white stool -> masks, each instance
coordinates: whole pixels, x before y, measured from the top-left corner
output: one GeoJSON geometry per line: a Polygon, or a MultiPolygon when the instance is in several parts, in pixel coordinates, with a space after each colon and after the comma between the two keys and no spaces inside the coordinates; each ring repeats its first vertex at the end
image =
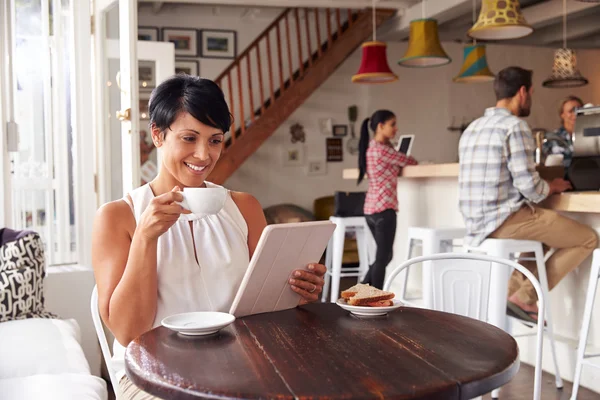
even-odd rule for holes
{"type": "MultiPolygon", "coordinates": [[[[461,239],[465,236],[466,232],[465,228],[438,228],[416,227],[409,227],[408,232],[408,243],[406,260],[411,259],[414,248],[419,240],[422,247],[422,255],[427,256],[444,252],[452,252],[453,245],[452,241],[455,239],[461,239]]],[[[433,305],[431,262],[424,262],[422,268],[422,282],[423,304],[425,308],[432,309],[433,305]]],[[[400,301],[406,301],[406,293],[408,278],[410,267],[400,273],[400,301]]]]}
{"type": "Polygon", "coordinates": [[[341,277],[357,277],[361,280],[368,270],[370,263],[374,257],[374,242],[368,226],[365,217],[340,217],[332,216],[329,220],[337,225],[327,247],[325,264],[327,268],[322,296],[322,301],[326,302],[330,281],[331,285],[330,302],[336,302],[339,295],[339,286],[341,277]],[[346,268],[342,274],[342,262],[345,238],[346,232],[355,232],[357,244],[359,261],[359,268],[346,268]]]}
{"type": "Polygon", "coordinates": [[[598,354],[588,355],[585,352],[595,297],[597,289],[597,284],[600,277],[600,249],[595,249],[593,256],[592,266],[591,268],[585,305],[577,354],[577,361],[575,374],[573,382],[573,386],[571,400],[576,400],[582,371],[583,365],[589,365],[598,368],[600,368],[599,364],[586,359],[594,358],[599,356],[598,354]]]}
{"type": "MultiPolygon", "coordinates": [[[[547,278],[543,246],[541,242],[526,240],[502,239],[485,239],[480,246],[465,246],[465,250],[469,252],[478,252],[510,260],[515,260],[519,258],[512,256],[516,253],[524,253],[531,252],[535,253],[539,281],[545,298],[549,299],[547,278]]],[[[506,313],[508,287],[511,271],[500,266],[492,266],[491,274],[490,287],[488,314],[488,322],[510,333],[510,322],[506,313]]],[[[563,387],[556,355],[550,301],[548,299],[545,314],[537,316],[540,324],[545,320],[547,325],[544,329],[548,333],[555,370],[555,381],[557,389],[563,387]]],[[[492,398],[498,398],[499,389],[492,391],[492,398]]],[[[514,336],[529,336],[527,335],[512,335],[514,336]]]]}

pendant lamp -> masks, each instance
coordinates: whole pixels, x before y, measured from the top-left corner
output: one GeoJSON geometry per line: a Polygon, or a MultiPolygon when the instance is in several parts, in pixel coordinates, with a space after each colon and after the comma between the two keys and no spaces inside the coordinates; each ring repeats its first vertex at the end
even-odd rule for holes
{"type": "Polygon", "coordinates": [[[486,58],[486,50],[485,45],[479,44],[474,44],[464,48],[464,63],[458,75],[453,80],[454,82],[461,83],[489,82],[494,80],[495,78],[494,74],[489,69],[486,58]]]}
{"type": "Polygon", "coordinates": [[[571,49],[567,48],[566,29],[566,19],[567,15],[566,4],[566,0],[563,0],[563,48],[559,49],[555,51],[552,74],[548,79],[543,82],[543,86],[549,88],[571,88],[584,86],[588,84],[588,80],[582,76],[580,72],[577,68],[577,64],[575,52],[571,49]]]}
{"type": "Polygon", "coordinates": [[[533,29],[526,21],[521,12],[520,4],[518,0],[482,0],[482,6],[478,20],[467,33],[472,39],[493,40],[502,40],[520,38],[528,35],[532,33],[533,29]]]}
{"type": "Polygon", "coordinates": [[[410,25],[409,42],[407,51],[404,55],[398,62],[399,65],[406,67],[434,67],[449,64],[451,60],[442,47],[439,39],[437,19],[425,18],[425,0],[421,0],[423,18],[411,21],[410,25]]]}
{"type": "Polygon", "coordinates": [[[386,43],[376,40],[376,17],[375,0],[373,0],[372,12],[373,22],[373,41],[362,43],[362,58],[359,70],[350,80],[354,83],[367,83],[371,84],[378,83],[389,83],[397,80],[398,78],[391,70],[387,62],[386,43]]]}

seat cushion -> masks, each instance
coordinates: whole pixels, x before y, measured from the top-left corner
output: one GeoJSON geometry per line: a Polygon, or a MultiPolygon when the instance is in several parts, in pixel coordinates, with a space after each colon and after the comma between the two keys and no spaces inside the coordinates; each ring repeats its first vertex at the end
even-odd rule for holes
{"type": "Polygon", "coordinates": [[[90,369],[80,344],[80,331],[76,320],[42,319],[30,319],[10,321],[0,323],[0,379],[13,378],[39,374],[52,374],[71,373],[90,374],[90,369]]]}
{"type": "Polygon", "coordinates": [[[100,378],[92,375],[78,374],[41,374],[18,378],[0,379],[0,398],[5,399],[34,400],[65,400],[69,399],[86,400],[107,400],[108,397],[107,392],[106,382],[100,378]]]}
{"type": "Polygon", "coordinates": [[[36,317],[41,318],[55,318],[56,316],[44,310],[43,280],[45,275],[45,263],[43,242],[37,233],[30,231],[15,231],[5,228],[0,231],[0,280],[0,322],[36,317]]]}

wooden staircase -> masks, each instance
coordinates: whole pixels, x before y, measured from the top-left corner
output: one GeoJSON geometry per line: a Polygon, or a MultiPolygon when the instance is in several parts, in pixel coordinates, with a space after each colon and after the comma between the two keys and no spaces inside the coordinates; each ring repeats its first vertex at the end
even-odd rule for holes
{"type": "MultiPolygon", "coordinates": [[[[338,67],[347,57],[372,35],[372,12],[369,8],[364,10],[340,9],[295,9],[285,10],[247,47],[215,81],[225,93],[234,121],[224,150],[208,180],[218,184],[224,183],[246,159],[252,155],[277,129],[338,67]],[[266,73],[262,67],[266,62],[266,73]],[[304,17],[301,24],[301,12],[304,17]]],[[[396,10],[378,9],[374,18],[378,26],[394,15],[396,10]]]]}

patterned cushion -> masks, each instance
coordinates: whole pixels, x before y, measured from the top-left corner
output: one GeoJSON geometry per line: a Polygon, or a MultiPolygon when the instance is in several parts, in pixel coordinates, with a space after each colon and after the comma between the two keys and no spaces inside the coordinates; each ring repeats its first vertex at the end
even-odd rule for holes
{"type": "Polygon", "coordinates": [[[35,318],[58,318],[44,309],[43,280],[45,276],[45,263],[43,243],[37,233],[29,231],[17,232],[5,228],[0,231],[0,237],[2,244],[0,248],[0,322],[18,319],[35,318]]]}

